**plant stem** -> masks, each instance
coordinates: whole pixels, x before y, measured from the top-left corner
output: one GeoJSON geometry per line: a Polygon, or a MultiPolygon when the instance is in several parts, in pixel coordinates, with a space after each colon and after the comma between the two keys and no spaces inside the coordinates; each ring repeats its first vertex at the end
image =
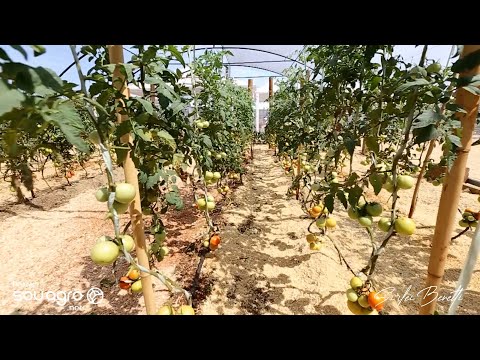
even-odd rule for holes
{"type": "MultiPolygon", "coordinates": [[[[394,157],[392,164],[392,180],[394,188],[391,210],[391,227],[385,238],[383,239],[379,248],[375,250],[373,256],[369,259],[369,263],[364,270],[369,270],[368,276],[371,277],[375,269],[376,263],[380,255],[384,250],[390,239],[394,233],[394,229],[393,225],[396,219],[396,204],[398,197],[398,187],[396,182],[397,174],[397,166],[399,161],[402,156],[408,142],[415,112],[415,106],[418,96],[418,89],[416,89],[412,96],[412,105],[405,126],[403,142],[400,145],[394,157]]],[[[419,67],[424,65],[428,45],[425,45],[423,49],[419,67]]]]}

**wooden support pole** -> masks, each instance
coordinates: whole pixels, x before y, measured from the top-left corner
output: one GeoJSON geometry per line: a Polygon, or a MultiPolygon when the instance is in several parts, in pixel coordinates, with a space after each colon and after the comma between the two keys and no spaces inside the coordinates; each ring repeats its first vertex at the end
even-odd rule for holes
{"type": "MultiPolygon", "coordinates": [[[[123,165],[125,181],[133,185],[136,190],[136,195],[129,207],[133,232],[136,248],[136,254],[140,265],[148,269],[150,269],[145,238],[140,198],[140,194],[138,182],[137,170],[131,157],[129,151],[124,161],[123,165]]],[[[154,295],[152,283],[152,275],[142,272],[141,276],[142,288],[147,314],[154,314],[156,311],[154,295]]],[[[123,93],[128,98],[129,92],[119,66],[116,66],[113,75],[113,84],[115,88],[123,93]]],[[[115,64],[124,63],[123,49],[121,45],[109,45],[109,51],[110,63],[115,64]]],[[[122,143],[126,144],[130,143],[132,139],[131,134],[126,134],[121,139],[122,143]]],[[[127,120],[127,116],[118,114],[117,117],[119,123],[127,120]]]]}
{"type": "Polygon", "coordinates": [[[270,102],[273,96],[273,77],[269,77],[269,100],[270,102]]]}
{"type": "MultiPolygon", "coordinates": [[[[436,307],[436,300],[438,296],[438,288],[442,281],[450,243],[451,235],[454,228],[458,205],[463,183],[468,156],[471,147],[474,129],[478,113],[479,101],[480,97],[469,92],[460,87],[456,93],[456,101],[467,113],[456,113],[457,118],[461,121],[462,127],[461,147],[457,149],[457,157],[446,177],[442,192],[437,216],[436,225],[432,241],[432,246],[428,269],[426,287],[421,294],[422,298],[420,310],[420,315],[433,314],[436,307]]],[[[463,51],[461,57],[464,57],[473,52],[480,50],[480,45],[464,45],[463,51]]],[[[465,77],[474,76],[480,73],[480,65],[461,74],[460,77],[465,77]]]]}

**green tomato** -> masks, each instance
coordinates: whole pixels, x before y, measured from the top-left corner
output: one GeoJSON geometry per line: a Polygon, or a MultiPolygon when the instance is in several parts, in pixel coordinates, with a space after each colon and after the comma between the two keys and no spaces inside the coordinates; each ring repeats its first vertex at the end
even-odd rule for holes
{"type": "Polygon", "coordinates": [[[460,220],[459,222],[459,226],[465,228],[469,226],[468,222],[464,221],[465,220],[460,220]]]}
{"type": "Polygon", "coordinates": [[[131,291],[135,293],[139,293],[142,292],[142,285],[141,280],[136,280],[131,286],[131,291]]]}
{"type": "Polygon", "coordinates": [[[199,209],[202,210],[206,209],[207,202],[204,198],[201,198],[197,199],[196,203],[199,209]]]}
{"type": "Polygon", "coordinates": [[[358,299],[358,295],[354,289],[350,288],[346,290],[347,299],[352,302],[356,302],[358,299]]]}
{"type": "Polygon", "coordinates": [[[210,171],[206,171],[204,176],[205,180],[211,180],[214,176],[212,172],[210,171]]]}
{"type": "MultiPolygon", "coordinates": [[[[135,247],[135,243],[133,238],[129,235],[120,235],[120,238],[125,250],[128,252],[131,252],[135,247]]],[[[120,250],[120,247],[119,248],[120,250]]]]}
{"type": "Polygon", "coordinates": [[[132,184],[126,183],[118,183],[115,187],[115,200],[120,203],[124,204],[128,204],[135,198],[136,192],[135,188],[132,184]]]}
{"type": "Polygon", "coordinates": [[[164,230],[160,233],[155,234],[155,241],[159,242],[161,243],[165,241],[166,237],[166,233],[164,230]]]}
{"type": "Polygon", "coordinates": [[[438,73],[441,69],[442,68],[440,63],[435,62],[426,67],[427,72],[434,73],[438,73]]]}
{"type": "Polygon", "coordinates": [[[415,223],[412,219],[405,217],[401,217],[396,220],[394,224],[396,232],[402,235],[409,235],[407,236],[414,234],[416,227],[415,223]]]}
{"type": "Polygon", "coordinates": [[[398,175],[397,181],[398,187],[401,189],[408,189],[412,188],[414,184],[414,178],[408,175],[400,175],[399,177],[398,175]]]}
{"type": "Polygon", "coordinates": [[[349,207],[348,210],[348,215],[350,219],[357,219],[359,218],[359,214],[357,209],[353,207],[349,207]]]}
{"type": "Polygon", "coordinates": [[[360,278],[355,276],[350,280],[350,284],[351,288],[355,290],[362,287],[363,286],[363,282],[360,278]]]}
{"type": "Polygon", "coordinates": [[[326,224],[326,219],[325,217],[321,217],[316,220],[316,226],[321,229],[324,228],[325,228],[326,224]]]}
{"type": "Polygon", "coordinates": [[[391,220],[388,218],[383,217],[379,219],[378,224],[379,229],[384,232],[388,232],[391,226],[391,220]]]}
{"type": "Polygon", "coordinates": [[[104,202],[108,201],[109,192],[107,188],[105,187],[101,187],[103,188],[98,189],[96,193],[95,194],[96,199],[100,202],[104,202]]]}
{"type": "Polygon", "coordinates": [[[118,215],[124,214],[129,208],[129,204],[125,204],[114,201],[113,203],[113,207],[116,211],[118,215]]]}
{"type": "Polygon", "coordinates": [[[119,251],[118,247],[114,242],[110,241],[104,241],[100,242],[97,242],[93,247],[90,254],[91,258],[94,263],[99,265],[106,266],[114,263],[119,255],[119,251]]]}
{"type": "Polygon", "coordinates": [[[365,216],[363,217],[359,217],[358,220],[359,224],[364,227],[371,227],[372,225],[372,217],[370,216],[365,216]]]}
{"type": "Polygon", "coordinates": [[[366,205],[366,212],[371,216],[380,216],[382,213],[383,212],[383,208],[381,204],[377,202],[371,202],[366,205]]]}

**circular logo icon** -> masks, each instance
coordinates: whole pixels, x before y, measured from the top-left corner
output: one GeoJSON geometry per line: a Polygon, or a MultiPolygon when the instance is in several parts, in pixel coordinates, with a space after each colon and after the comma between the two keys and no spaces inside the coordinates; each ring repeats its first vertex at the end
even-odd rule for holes
{"type": "Polygon", "coordinates": [[[98,288],[94,287],[92,288],[90,288],[87,293],[87,300],[92,304],[98,304],[104,298],[104,294],[102,290],[98,288]]]}

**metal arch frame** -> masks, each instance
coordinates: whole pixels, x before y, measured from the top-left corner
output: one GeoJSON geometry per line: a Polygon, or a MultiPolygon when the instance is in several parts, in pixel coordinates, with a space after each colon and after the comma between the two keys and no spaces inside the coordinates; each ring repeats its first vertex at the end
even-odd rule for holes
{"type": "MultiPolygon", "coordinates": [[[[311,70],[315,69],[295,59],[293,59],[287,56],[272,52],[267,50],[257,49],[246,47],[235,47],[223,46],[222,44],[221,48],[217,48],[213,46],[212,47],[208,47],[196,48],[196,50],[221,50],[219,49],[226,50],[245,50],[252,51],[261,52],[276,56],[281,57],[295,63],[297,63],[303,66],[305,66],[311,70]]],[[[264,70],[266,69],[261,69],[264,70]]],[[[270,70],[265,70],[268,71],[270,70]]]]}
{"type": "MultiPolygon", "coordinates": [[[[269,72],[276,74],[282,77],[286,75],[283,75],[283,74],[273,70],[267,69],[264,68],[251,65],[242,65],[245,63],[234,63],[222,62],[223,67],[224,66],[231,67],[246,67],[253,68],[269,72]]],[[[176,61],[172,61],[172,63],[174,63],[180,65],[180,63],[176,61]]],[[[252,62],[255,63],[257,62],[252,62]]]]}
{"type": "Polygon", "coordinates": [[[249,65],[232,64],[228,63],[229,64],[223,64],[225,65],[233,67],[244,67],[253,68],[269,72],[276,74],[279,76],[284,76],[284,75],[276,71],[271,70],[255,66],[249,65]]]}

